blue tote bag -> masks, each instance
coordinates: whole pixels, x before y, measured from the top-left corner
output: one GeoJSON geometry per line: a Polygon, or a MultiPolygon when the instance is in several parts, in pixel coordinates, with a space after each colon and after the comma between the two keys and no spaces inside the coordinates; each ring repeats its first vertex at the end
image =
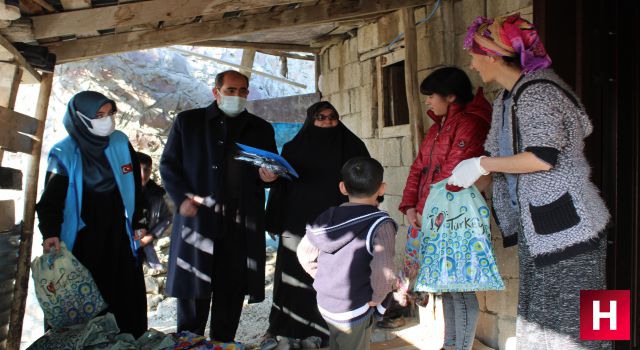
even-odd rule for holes
{"type": "Polygon", "coordinates": [[[420,265],[414,290],[428,292],[459,292],[493,290],[504,290],[504,284],[499,273],[491,243],[490,222],[490,211],[484,199],[475,186],[456,192],[451,192],[446,189],[447,179],[432,185],[423,211],[420,248],[420,265]]]}

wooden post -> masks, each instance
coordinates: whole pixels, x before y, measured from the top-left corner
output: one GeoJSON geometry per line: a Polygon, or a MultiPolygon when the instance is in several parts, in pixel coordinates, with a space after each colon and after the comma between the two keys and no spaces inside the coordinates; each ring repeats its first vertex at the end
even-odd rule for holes
{"type": "Polygon", "coordinates": [[[445,51],[445,59],[448,65],[454,65],[456,61],[456,55],[457,49],[455,37],[455,16],[453,8],[453,1],[442,1],[441,13],[443,17],[444,29],[444,33],[443,33],[445,45],[444,49],[445,51]]]}
{"type": "MultiPolygon", "coordinates": [[[[10,63],[0,62],[0,106],[13,110],[22,76],[22,69],[17,65],[10,63]]],[[[0,145],[0,164],[1,166],[4,154],[4,150],[0,145]]]]}
{"type": "Polygon", "coordinates": [[[240,68],[240,72],[244,74],[250,79],[253,67],[256,51],[255,49],[243,49],[243,53],[241,63],[242,68],[240,68]]]}
{"type": "Polygon", "coordinates": [[[280,64],[281,65],[280,70],[280,75],[286,78],[288,77],[288,60],[286,56],[279,56],[280,64]]]}
{"type": "Polygon", "coordinates": [[[17,95],[22,75],[22,71],[19,66],[11,63],[0,62],[0,106],[13,110],[14,108],[17,95]]]}
{"type": "Polygon", "coordinates": [[[7,349],[16,350],[20,348],[20,344],[28,287],[35,213],[39,168],[44,130],[47,113],[52,86],[53,77],[53,73],[43,73],[36,107],[35,118],[40,121],[38,128],[35,135],[37,143],[33,148],[31,154],[29,167],[26,175],[26,185],[24,201],[24,223],[21,235],[15,286],[14,285],[13,303],[11,309],[11,313],[7,345],[7,349]]]}
{"type": "Polygon", "coordinates": [[[378,109],[377,122],[377,136],[380,137],[382,136],[382,131],[385,126],[385,111],[384,84],[382,71],[383,69],[383,58],[384,57],[380,56],[375,57],[376,75],[376,82],[377,80],[376,89],[373,93],[377,95],[377,105],[378,109]]]}
{"type": "Polygon", "coordinates": [[[321,56],[317,54],[314,55],[315,67],[315,91],[320,93],[321,98],[322,100],[322,93],[320,90],[320,86],[319,84],[322,71],[321,60],[321,56]]]}
{"type": "Polygon", "coordinates": [[[420,102],[419,85],[417,75],[417,38],[415,26],[414,12],[413,8],[402,8],[401,14],[404,33],[405,53],[405,81],[407,101],[409,112],[411,128],[411,133],[414,149],[415,156],[424,136],[423,125],[423,121],[420,102]]]}
{"type": "Polygon", "coordinates": [[[0,57],[2,57],[1,61],[12,61],[19,65],[22,70],[24,74],[22,78],[24,78],[24,82],[29,83],[39,83],[41,80],[41,74],[36,71],[28,62],[24,57],[13,45],[13,44],[2,35],[0,35],[0,57]]]}

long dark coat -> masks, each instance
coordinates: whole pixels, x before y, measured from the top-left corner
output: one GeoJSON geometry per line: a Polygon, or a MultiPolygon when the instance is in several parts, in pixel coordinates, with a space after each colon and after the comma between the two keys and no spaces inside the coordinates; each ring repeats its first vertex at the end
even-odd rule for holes
{"type": "MultiPolygon", "coordinates": [[[[231,234],[245,235],[247,260],[247,285],[250,302],[261,302],[264,298],[265,259],[264,214],[264,188],[266,184],[260,180],[257,167],[229,158],[230,153],[235,151],[235,145],[228,139],[227,126],[229,119],[222,113],[215,102],[208,107],[186,111],[178,114],[170,133],[160,163],[160,170],[165,188],[175,203],[176,209],[171,240],[166,292],[170,296],[189,299],[210,298],[212,292],[214,241],[231,234]],[[187,193],[211,197],[216,201],[212,208],[200,207],[196,216],[192,218],[183,217],[179,213],[180,204],[187,198],[187,193]],[[233,183],[233,191],[225,188],[228,183],[233,183]]],[[[245,111],[234,122],[241,121],[235,141],[277,153],[273,127],[266,121],[245,111]]]]}

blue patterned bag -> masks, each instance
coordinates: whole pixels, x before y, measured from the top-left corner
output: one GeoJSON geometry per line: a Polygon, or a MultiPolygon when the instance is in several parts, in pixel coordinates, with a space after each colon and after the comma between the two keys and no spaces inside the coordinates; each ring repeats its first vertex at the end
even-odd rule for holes
{"type": "Polygon", "coordinates": [[[504,284],[500,276],[492,248],[490,228],[490,211],[484,199],[475,186],[456,192],[451,192],[446,189],[447,179],[432,185],[424,209],[422,219],[422,241],[420,245],[420,266],[414,290],[428,292],[458,292],[492,290],[504,290],[504,284]]]}
{"type": "Polygon", "coordinates": [[[67,249],[62,241],[60,251],[56,253],[54,248],[50,252],[38,257],[32,262],[32,274],[36,296],[44,314],[45,321],[53,328],[65,327],[86,322],[94,317],[107,307],[90,273],[67,249]]]}

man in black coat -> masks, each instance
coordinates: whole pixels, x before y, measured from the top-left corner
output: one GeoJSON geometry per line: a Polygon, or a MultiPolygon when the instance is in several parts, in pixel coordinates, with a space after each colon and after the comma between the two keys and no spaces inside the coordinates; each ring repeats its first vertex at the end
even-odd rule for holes
{"type": "Polygon", "coordinates": [[[210,337],[216,341],[234,341],[245,295],[249,294],[249,303],[264,300],[265,256],[264,214],[264,187],[277,179],[277,175],[265,169],[257,169],[251,165],[234,159],[235,142],[277,153],[273,127],[268,122],[246,111],[244,107],[248,93],[248,77],[234,71],[226,71],[216,75],[216,85],[213,90],[215,100],[209,107],[180,112],[173,123],[160,163],[160,170],[164,185],[177,207],[172,231],[166,291],[169,296],[178,298],[178,331],[186,330],[203,335],[208,315],[211,308],[211,322],[210,337]]]}

